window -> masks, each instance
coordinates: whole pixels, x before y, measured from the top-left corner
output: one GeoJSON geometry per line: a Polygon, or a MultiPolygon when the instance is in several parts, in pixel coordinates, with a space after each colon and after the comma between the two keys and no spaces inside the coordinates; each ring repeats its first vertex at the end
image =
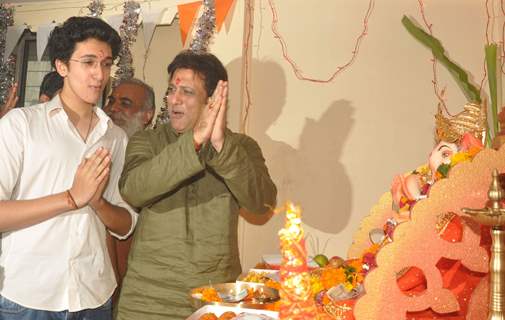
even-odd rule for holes
{"type": "Polygon", "coordinates": [[[36,34],[26,29],[22,36],[16,51],[17,55],[17,67],[16,78],[19,84],[18,94],[20,98],[19,97],[18,107],[29,106],[38,103],[39,90],[43,77],[52,70],[50,61],[45,54],[39,62],[37,58],[36,34]]]}

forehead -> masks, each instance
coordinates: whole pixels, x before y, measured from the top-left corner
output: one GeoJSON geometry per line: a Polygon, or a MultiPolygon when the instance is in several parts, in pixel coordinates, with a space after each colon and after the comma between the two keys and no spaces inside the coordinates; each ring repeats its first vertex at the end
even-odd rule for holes
{"type": "Polygon", "coordinates": [[[112,58],[112,50],[109,44],[105,42],[92,38],[90,38],[83,41],[76,43],[74,51],[73,56],[79,57],[81,56],[90,55],[95,56],[101,59],[112,58]]]}
{"type": "Polygon", "coordinates": [[[190,69],[178,69],[174,71],[174,72],[170,80],[170,84],[175,85],[181,85],[195,87],[199,88],[204,89],[204,81],[201,76],[197,73],[190,69]]]}
{"type": "Polygon", "coordinates": [[[145,98],[146,94],[146,93],[143,87],[139,85],[130,83],[123,83],[114,88],[111,94],[112,95],[117,98],[128,98],[132,100],[143,99],[145,98]]]}

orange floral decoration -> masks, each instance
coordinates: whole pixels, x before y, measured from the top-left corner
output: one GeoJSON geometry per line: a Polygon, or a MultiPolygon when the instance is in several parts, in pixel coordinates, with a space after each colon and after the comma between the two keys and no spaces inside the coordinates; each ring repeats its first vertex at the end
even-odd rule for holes
{"type": "Polygon", "coordinates": [[[461,207],[476,208],[484,207],[488,199],[487,192],[490,182],[492,170],[496,168],[501,172],[505,172],[505,147],[499,150],[485,149],[476,155],[473,161],[460,163],[452,169],[449,176],[433,185],[428,198],[418,202],[412,210],[412,220],[400,224],[395,231],[395,240],[381,249],[377,255],[377,268],[369,273],[364,281],[366,294],[356,302],[354,313],[355,319],[418,319],[421,313],[430,313],[433,318],[448,319],[454,314],[465,319],[482,320],[487,318],[488,298],[487,294],[488,282],[486,275],[489,268],[489,255],[486,247],[482,244],[486,234],[477,224],[462,214],[461,207]],[[418,270],[420,276],[424,277],[424,288],[421,294],[408,295],[401,291],[398,281],[398,274],[407,269],[418,270]],[[448,241],[439,234],[444,229],[436,228],[447,213],[453,213],[457,216],[454,221],[460,221],[462,233],[459,241],[448,241]],[[453,267],[445,271],[439,270],[440,264],[449,261],[453,267]],[[459,276],[449,277],[452,273],[459,276]],[[450,278],[456,281],[446,281],[450,278]]]}
{"type": "Polygon", "coordinates": [[[199,288],[193,289],[192,294],[201,294],[202,296],[201,300],[208,302],[222,302],[222,300],[218,293],[216,289],[209,287],[203,287],[199,288]]]}

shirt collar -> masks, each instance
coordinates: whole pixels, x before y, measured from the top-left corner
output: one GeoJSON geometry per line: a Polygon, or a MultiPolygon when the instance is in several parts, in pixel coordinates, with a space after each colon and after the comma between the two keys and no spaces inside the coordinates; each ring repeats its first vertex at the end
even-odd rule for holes
{"type": "Polygon", "coordinates": [[[110,128],[113,126],[113,122],[110,118],[102,109],[95,106],[94,108],[93,108],[95,112],[99,119],[99,125],[104,127],[104,129],[110,128]]]}
{"type": "MultiPolygon", "coordinates": [[[[63,110],[63,105],[59,94],[56,94],[50,101],[46,102],[46,111],[47,115],[51,117],[63,110]]],[[[93,110],[99,119],[99,125],[105,129],[112,127],[113,123],[112,121],[105,113],[101,108],[94,106],[93,110]]]]}
{"type": "Polygon", "coordinates": [[[46,111],[48,116],[52,116],[56,114],[61,110],[63,110],[63,106],[61,102],[61,100],[59,94],[56,94],[50,101],[46,102],[46,111]]]}

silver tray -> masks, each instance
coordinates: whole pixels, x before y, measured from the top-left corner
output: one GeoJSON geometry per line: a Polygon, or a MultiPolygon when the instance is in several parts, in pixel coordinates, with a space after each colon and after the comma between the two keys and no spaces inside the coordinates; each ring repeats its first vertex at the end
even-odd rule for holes
{"type": "Polygon", "coordinates": [[[267,277],[275,281],[280,282],[280,272],[279,270],[265,269],[258,269],[252,268],[254,269],[249,269],[249,271],[248,272],[241,275],[239,277],[237,281],[244,282],[243,280],[249,273],[253,273],[262,274],[266,277],[267,277]]]}
{"type": "MultiPolygon", "coordinates": [[[[256,284],[245,282],[237,282],[233,283],[224,283],[212,285],[213,288],[220,294],[230,294],[240,292],[249,288],[260,292],[266,298],[264,302],[256,299],[250,300],[245,300],[237,302],[211,302],[202,300],[201,295],[193,293],[193,290],[190,291],[189,295],[192,306],[197,309],[205,305],[215,305],[256,309],[266,309],[268,305],[279,300],[279,294],[278,290],[264,286],[263,284],[256,284]]],[[[204,286],[200,288],[208,288],[212,286],[204,286]]]]}
{"type": "Polygon", "coordinates": [[[217,305],[205,305],[199,309],[190,316],[185,320],[198,320],[203,314],[208,313],[213,313],[218,317],[224,313],[224,312],[231,311],[237,314],[245,312],[249,314],[261,315],[265,315],[270,317],[274,319],[279,319],[278,312],[263,310],[236,307],[217,305]]]}

